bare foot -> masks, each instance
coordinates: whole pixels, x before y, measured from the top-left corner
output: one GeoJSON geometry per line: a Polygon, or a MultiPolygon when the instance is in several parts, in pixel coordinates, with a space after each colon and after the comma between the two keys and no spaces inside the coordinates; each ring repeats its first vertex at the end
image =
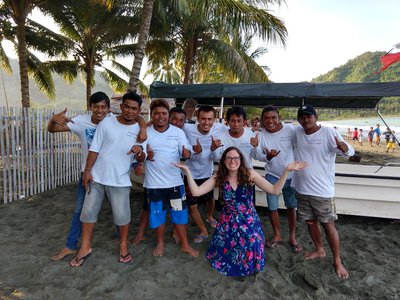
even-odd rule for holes
{"type": "Polygon", "coordinates": [[[325,257],[326,255],[326,254],[325,250],[321,250],[323,251],[316,251],[309,253],[305,253],[305,259],[308,260],[312,260],[318,258],[325,257]]]}
{"type": "Polygon", "coordinates": [[[199,255],[199,251],[194,249],[191,247],[189,246],[185,246],[187,247],[181,247],[181,251],[188,254],[193,257],[197,258],[199,255]]]}
{"type": "Polygon", "coordinates": [[[61,260],[65,258],[67,256],[71,255],[76,254],[76,250],[72,250],[68,248],[65,247],[57,254],[51,257],[52,260],[55,261],[61,260]]]}
{"type": "Polygon", "coordinates": [[[158,257],[162,257],[164,252],[164,244],[157,244],[153,251],[153,256],[158,257]]]}
{"type": "Polygon", "coordinates": [[[136,245],[140,244],[144,239],[145,241],[145,236],[143,235],[137,234],[134,239],[130,241],[131,244],[136,245]]]}
{"type": "Polygon", "coordinates": [[[343,279],[347,279],[349,278],[349,274],[342,264],[341,262],[337,264],[334,264],[335,271],[338,277],[343,279]]]}

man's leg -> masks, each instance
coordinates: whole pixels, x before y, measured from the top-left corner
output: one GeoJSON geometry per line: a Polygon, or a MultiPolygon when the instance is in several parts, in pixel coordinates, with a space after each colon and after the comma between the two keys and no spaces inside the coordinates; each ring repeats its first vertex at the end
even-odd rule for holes
{"type": "Polygon", "coordinates": [[[92,252],[91,243],[92,234],[96,223],[82,223],[82,242],[81,247],[78,252],[75,258],[70,262],[70,266],[75,267],[77,267],[82,266],[85,260],[91,253],[92,252]]]}
{"type": "Polygon", "coordinates": [[[268,212],[271,224],[273,231],[274,236],[270,242],[270,247],[273,247],[278,243],[282,241],[281,233],[280,218],[278,210],[274,210],[268,212]]]}
{"type": "MultiPolygon", "coordinates": [[[[208,201],[206,201],[207,213],[207,219],[210,223],[214,223],[216,222],[215,218],[213,216],[214,211],[215,207],[215,201],[213,197],[208,201]],[[213,221],[214,219],[215,221],[213,221]]],[[[210,192],[213,194],[213,191],[210,192]]]]}
{"type": "Polygon", "coordinates": [[[165,225],[165,223],[156,228],[155,233],[156,231],[156,246],[153,251],[153,256],[159,257],[163,256],[164,251],[165,247],[164,243],[165,225]]]}
{"type": "Polygon", "coordinates": [[[182,251],[194,257],[198,257],[199,255],[199,251],[191,247],[188,241],[187,237],[187,233],[186,224],[175,224],[175,227],[178,232],[179,235],[181,240],[181,251],[182,251]]]}
{"type": "Polygon", "coordinates": [[[337,276],[341,278],[348,279],[349,275],[347,271],[343,265],[340,256],[340,242],[339,235],[335,227],[334,221],[331,221],[327,223],[321,223],[323,227],[329,244],[333,254],[334,260],[334,266],[337,276]]]}
{"type": "Polygon", "coordinates": [[[320,227],[319,226],[319,222],[315,219],[310,219],[312,220],[307,220],[306,222],[310,236],[314,244],[315,248],[314,252],[304,254],[307,260],[311,260],[320,257],[325,257],[326,255],[325,249],[324,249],[322,240],[321,235],[320,227]]]}
{"type": "Polygon", "coordinates": [[[138,229],[138,231],[135,237],[129,242],[132,243],[134,245],[138,245],[139,243],[145,239],[145,230],[148,226],[149,220],[149,214],[148,210],[146,210],[142,209],[139,220],[138,229]]]}
{"type": "Polygon", "coordinates": [[[189,206],[189,209],[191,216],[199,230],[199,232],[198,236],[203,237],[208,236],[208,232],[206,227],[203,221],[202,220],[200,213],[198,209],[198,205],[196,204],[189,206]]]}
{"type": "Polygon", "coordinates": [[[119,230],[120,240],[120,254],[119,261],[124,263],[129,262],[132,260],[132,257],[129,252],[128,245],[128,237],[129,233],[130,223],[128,223],[128,224],[120,226],[118,226],[119,230]]]}
{"type": "Polygon", "coordinates": [[[76,202],[73,216],[71,222],[70,229],[67,238],[66,244],[64,248],[56,255],[50,258],[55,261],[64,259],[67,256],[76,253],[78,242],[81,235],[82,229],[82,224],[80,220],[80,216],[82,209],[85,197],[86,191],[82,184],[82,177],[80,177],[77,187],[76,194],[76,202]]]}

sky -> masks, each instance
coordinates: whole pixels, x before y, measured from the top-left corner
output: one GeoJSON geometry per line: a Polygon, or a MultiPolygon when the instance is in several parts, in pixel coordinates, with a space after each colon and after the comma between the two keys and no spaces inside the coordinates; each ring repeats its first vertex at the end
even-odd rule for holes
{"type": "MultiPolygon", "coordinates": [[[[288,36],[286,46],[267,44],[255,41],[254,46],[266,46],[270,51],[258,60],[260,65],[267,65],[270,69],[269,78],[275,82],[293,82],[310,81],[314,78],[344,64],[349,60],[368,51],[389,51],[395,44],[400,43],[400,19],[399,15],[400,7],[400,0],[286,0],[286,4],[283,4],[279,7],[271,7],[271,13],[283,20],[288,31],[288,36]]],[[[132,59],[126,62],[127,67],[131,68],[132,59]]],[[[42,16],[36,16],[38,22],[42,20],[42,16]]],[[[150,85],[151,77],[144,81],[150,85]]],[[[7,51],[10,56],[15,57],[11,52],[7,51]]],[[[140,73],[144,75],[144,70],[140,73]]]]}
{"type": "Polygon", "coordinates": [[[275,82],[293,82],[310,81],[314,78],[344,64],[348,61],[367,51],[389,51],[395,44],[400,43],[400,19],[399,15],[400,9],[400,0],[286,0],[286,5],[282,4],[280,8],[273,8],[273,14],[284,20],[288,32],[287,47],[265,45],[270,52],[257,61],[262,65],[266,65],[272,70],[268,77],[275,82]]]}

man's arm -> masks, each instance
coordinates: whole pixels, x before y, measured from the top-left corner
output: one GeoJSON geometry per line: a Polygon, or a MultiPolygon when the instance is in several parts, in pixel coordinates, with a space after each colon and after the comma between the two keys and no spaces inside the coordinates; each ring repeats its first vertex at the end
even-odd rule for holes
{"type": "Polygon", "coordinates": [[[137,121],[139,126],[140,126],[140,130],[137,137],[137,142],[140,143],[144,142],[147,138],[147,124],[142,116],[139,115],[136,120],[137,121]]]}
{"type": "Polygon", "coordinates": [[[61,132],[67,132],[71,130],[69,128],[66,123],[73,122],[73,121],[65,115],[67,111],[67,107],[63,111],[57,114],[54,114],[52,118],[50,120],[47,127],[48,132],[52,133],[61,132]]]}
{"type": "Polygon", "coordinates": [[[91,170],[98,157],[98,153],[97,152],[89,151],[87,158],[86,163],[83,174],[82,179],[82,184],[86,189],[88,188],[88,184],[89,182],[93,182],[93,178],[91,172],[91,170]]]}

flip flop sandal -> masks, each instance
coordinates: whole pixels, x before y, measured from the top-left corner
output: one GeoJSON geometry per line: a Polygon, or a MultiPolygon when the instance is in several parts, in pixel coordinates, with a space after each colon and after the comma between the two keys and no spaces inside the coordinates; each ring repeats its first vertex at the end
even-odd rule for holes
{"type": "Polygon", "coordinates": [[[218,222],[214,219],[211,220],[207,219],[206,218],[206,222],[213,228],[216,228],[218,224],[218,222]]]}
{"type": "Polygon", "coordinates": [[[125,255],[120,254],[118,260],[119,263],[123,263],[126,264],[132,262],[133,258],[131,254],[129,252],[125,255]]]}
{"type": "Polygon", "coordinates": [[[290,248],[293,253],[299,253],[303,250],[301,245],[299,244],[295,244],[289,243],[290,248]]]}
{"type": "Polygon", "coordinates": [[[90,252],[85,255],[86,256],[80,257],[76,256],[73,260],[69,262],[70,267],[79,267],[83,266],[84,263],[86,259],[88,259],[91,254],[91,250],[90,252]]]}
{"type": "Polygon", "coordinates": [[[199,244],[204,242],[208,237],[208,235],[197,235],[195,239],[194,240],[193,239],[194,243],[199,244]]]}

